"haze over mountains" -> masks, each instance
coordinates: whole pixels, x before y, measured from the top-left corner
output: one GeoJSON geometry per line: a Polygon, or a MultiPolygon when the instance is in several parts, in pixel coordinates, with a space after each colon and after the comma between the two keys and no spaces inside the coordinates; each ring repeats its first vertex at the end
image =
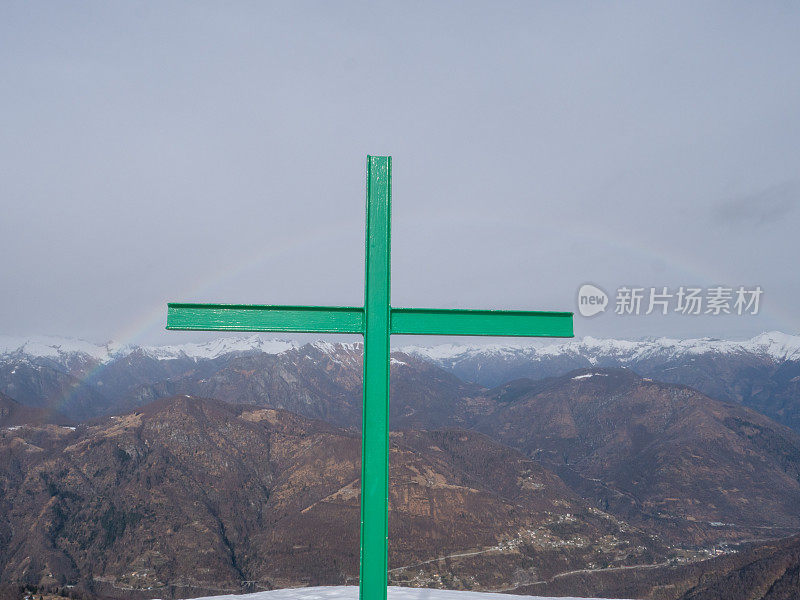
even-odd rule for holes
{"type": "MultiPolygon", "coordinates": [[[[745,341],[656,339],[647,341],[603,340],[593,338],[530,346],[496,345],[472,346],[447,345],[430,348],[411,346],[399,349],[402,354],[415,356],[449,371],[463,381],[491,387],[519,378],[541,379],[564,374],[575,369],[594,367],[628,368],[645,377],[691,386],[717,400],[744,404],[800,432],[800,337],[772,331],[745,341]]],[[[342,360],[352,368],[360,358],[360,345],[319,342],[305,345],[255,336],[220,338],[204,344],[153,347],[98,345],[73,339],[0,337],[0,390],[18,401],[34,406],[48,406],[66,413],[70,418],[85,419],[175,393],[195,393],[217,398],[210,387],[223,381],[222,369],[249,354],[252,364],[287,364],[297,360],[324,360],[336,371],[342,360]],[[192,378],[205,389],[183,390],[192,378]]],[[[249,402],[254,394],[268,391],[247,385],[235,393],[227,392],[225,399],[249,402]]],[[[345,387],[360,394],[360,384],[348,383],[345,387]]],[[[292,387],[290,381],[275,384],[292,387]]],[[[358,401],[350,404],[358,410],[358,401]]]]}
{"type": "Polygon", "coordinates": [[[680,340],[665,338],[643,341],[586,338],[548,345],[521,347],[495,345],[466,347],[449,345],[430,348],[407,348],[410,353],[429,359],[467,381],[474,381],[490,387],[523,377],[537,379],[564,374],[572,369],[594,367],[615,367],[631,369],[641,375],[667,382],[688,385],[714,398],[751,407],[800,431],[800,411],[796,403],[800,395],[800,337],[776,332],[769,332],[744,341],[701,339],[680,340]]]}
{"type": "MultiPolygon", "coordinates": [[[[800,435],[790,427],[797,419],[800,338],[767,333],[747,342],[582,340],[541,347],[404,348],[392,354],[391,578],[394,583],[436,587],[657,598],[702,597],[696,575],[728,577],[736,570],[764,560],[759,540],[786,538],[800,531],[800,435]],[[751,562],[696,562],[737,548],[750,543],[738,556],[755,553],[751,562]],[[618,567],[632,568],[613,582],[604,579],[618,567]]],[[[73,585],[96,597],[175,597],[296,585],[353,583],[356,577],[360,454],[361,350],[359,344],[293,344],[252,336],[174,347],[117,349],[62,340],[4,341],[0,358],[0,548],[1,579],[53,587],[73,585]]],[[[795,550],[780,549],[786,569],[768,576],[791,583],[795,550]]]]}

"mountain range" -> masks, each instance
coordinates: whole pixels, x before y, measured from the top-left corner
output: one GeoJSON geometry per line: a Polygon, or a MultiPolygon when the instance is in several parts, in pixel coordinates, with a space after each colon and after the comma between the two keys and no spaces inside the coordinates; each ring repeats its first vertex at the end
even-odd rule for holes
{"type": "Polygon", "coordinates": [[[800,337],[772,331],[743,341],[707,339],[678,340],[666,338],[638,341],[586,338],[553,344],[521,346],[463,346],[447,345],[430,348],[407,347],[405,351],[433,362],[464,380],[491,387],[519,378],[539,379],[561,375],[574,369],[594,367],[628,368],[643,376],[670,383],[688,385],[713,398],[750,407],[800,432],[800,337]]]}
{"type": "MultiPolygon", "coordinates": [[[[432,347],[409,346],[397,349],[401,354],[421,359],[455,375],[463,382],[491,388],[518,378],[542,379],[561,375],[576,369],[594,367],[625,368],[659,381],[688,385],[713,398],[750,407],[800,432],[800,337],[772,331],[744,341],[701,339],[678,340],[665,338],[640,341],[586,338],[553,343],[539,343],[525,346],[499,345],[464,346],[451,344],[432,347]]],[[[253,335],[217,339],[207,343],[164,346],[100,345],[73,339],[0,337],[0,391],[27,405],[54,408],[71,418],[86,419],[170,394],[169,385],[175,385],[175,378],[194,372],[197,379],[215,375],[222,365],[245,355],[260,357],[260,362],[284,363],[300,356],[317,357],[332,363],[349,353],[355,361],[360,360],[360,345],[319,342],[305,345],[253,335]]],[[[248,401],[247,390],[240,392],[241,400],[248,401]]]]}
{"type": "MultiPolygon", "coordinates": [[[[341,584],[357,582],[360,469],[360,437],[358,433],[283,411],[180,396],[151,403],[140,411],[70,427],[50,425],[4,429],[0,437],[0,579],[49,586],[70,584],[111,597],[185,596],[198,593],[322,584],[341,584]]],[[[390,564],[392,580],[398,584],[482,589],[528,584],[580,565],[644,564],[680,554],[626,523],[588,505],[552,471],[479,433],[461,430],[397,431],[391,439],[390,524],[390,564]]]]}
{"type": "MultiPolygon", "coordinates": [[[[751,563],[721,560],[728,555],[763,561],[762,546],[800,531],[800,435],[791,428],[797,404],[798,337],[768,334],[746,342],[579,340],[552,346],[402,348],[392,353],[391,578],[405,585],[588,595],[601,588],[614,597],[680,598],[696,588],[692,577],[731,576],[751,563]],[[621,572],[616,586],[602,578],[621,572]]],[[[359,344],[293,344],[253,336],[168,348],[112,348],[55,340],[0,343],[0,579],[48,587],[73,586],[97,597],[175,597],[296,585],[352,583],[357,573],[361,356],[359,344]]],[[[792,582],[792,550],[779,550],[787,567],[774,579],[792,582]]]]}

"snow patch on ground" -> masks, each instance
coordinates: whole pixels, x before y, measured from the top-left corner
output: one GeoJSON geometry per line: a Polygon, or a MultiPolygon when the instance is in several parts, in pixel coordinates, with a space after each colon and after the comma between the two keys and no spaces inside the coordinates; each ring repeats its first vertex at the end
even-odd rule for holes
{"type": "MultiPolygon", "coordinates": [[[[247,594],[203,597],[194,600],[358,600],[358,586],[331,586],[329,587],[319,587],[284,589],[247,594]]],[[[572,597],[561,597],[557,599],[552,597],[528,596],[512,595],[501,593],[457,591],[420,588],[388,587],[388,600],[538,600],[598,600],[596,599],[580,599],[572,597]]]]}
{"type": "Polygon", "coordinates": [[[585,373],[587,374],[583,374],[575,376],[570,379],[574,380],[579,380],[594,377],[606,377],[609,375],[606,373],[585,373]]]}

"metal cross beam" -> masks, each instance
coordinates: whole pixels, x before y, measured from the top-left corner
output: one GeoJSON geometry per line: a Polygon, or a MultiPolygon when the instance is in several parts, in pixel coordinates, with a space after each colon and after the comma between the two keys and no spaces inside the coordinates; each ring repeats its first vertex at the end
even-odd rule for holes
{"type": "Polygon", "coordinates": [[[573,337],[572,312],[512,311],[406,308],[390,307],[390,247],[391,157],[367,156],[366,278],[364,307],[350,307],[201,304],[172,303],[168,305],[167,330],[304,332],[364,335],[363,382],[361,530],[360,600],[386,600],[388,580],[388,522],[389,370],[390,366],[389,343],[390,334],[573,337]]]}

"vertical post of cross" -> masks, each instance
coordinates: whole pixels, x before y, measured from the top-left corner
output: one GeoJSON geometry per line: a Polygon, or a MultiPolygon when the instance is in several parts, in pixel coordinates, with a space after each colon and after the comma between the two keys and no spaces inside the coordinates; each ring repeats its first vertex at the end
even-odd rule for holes
{"type": "Polygon", "coordinates": [[[388,564],[388,498],[389,394],[390,278],[391,157],[367,156],[367,194],[365,303],[363,372],[362,458],[360,588],[360,600],[386,600],[388,564]]]}

